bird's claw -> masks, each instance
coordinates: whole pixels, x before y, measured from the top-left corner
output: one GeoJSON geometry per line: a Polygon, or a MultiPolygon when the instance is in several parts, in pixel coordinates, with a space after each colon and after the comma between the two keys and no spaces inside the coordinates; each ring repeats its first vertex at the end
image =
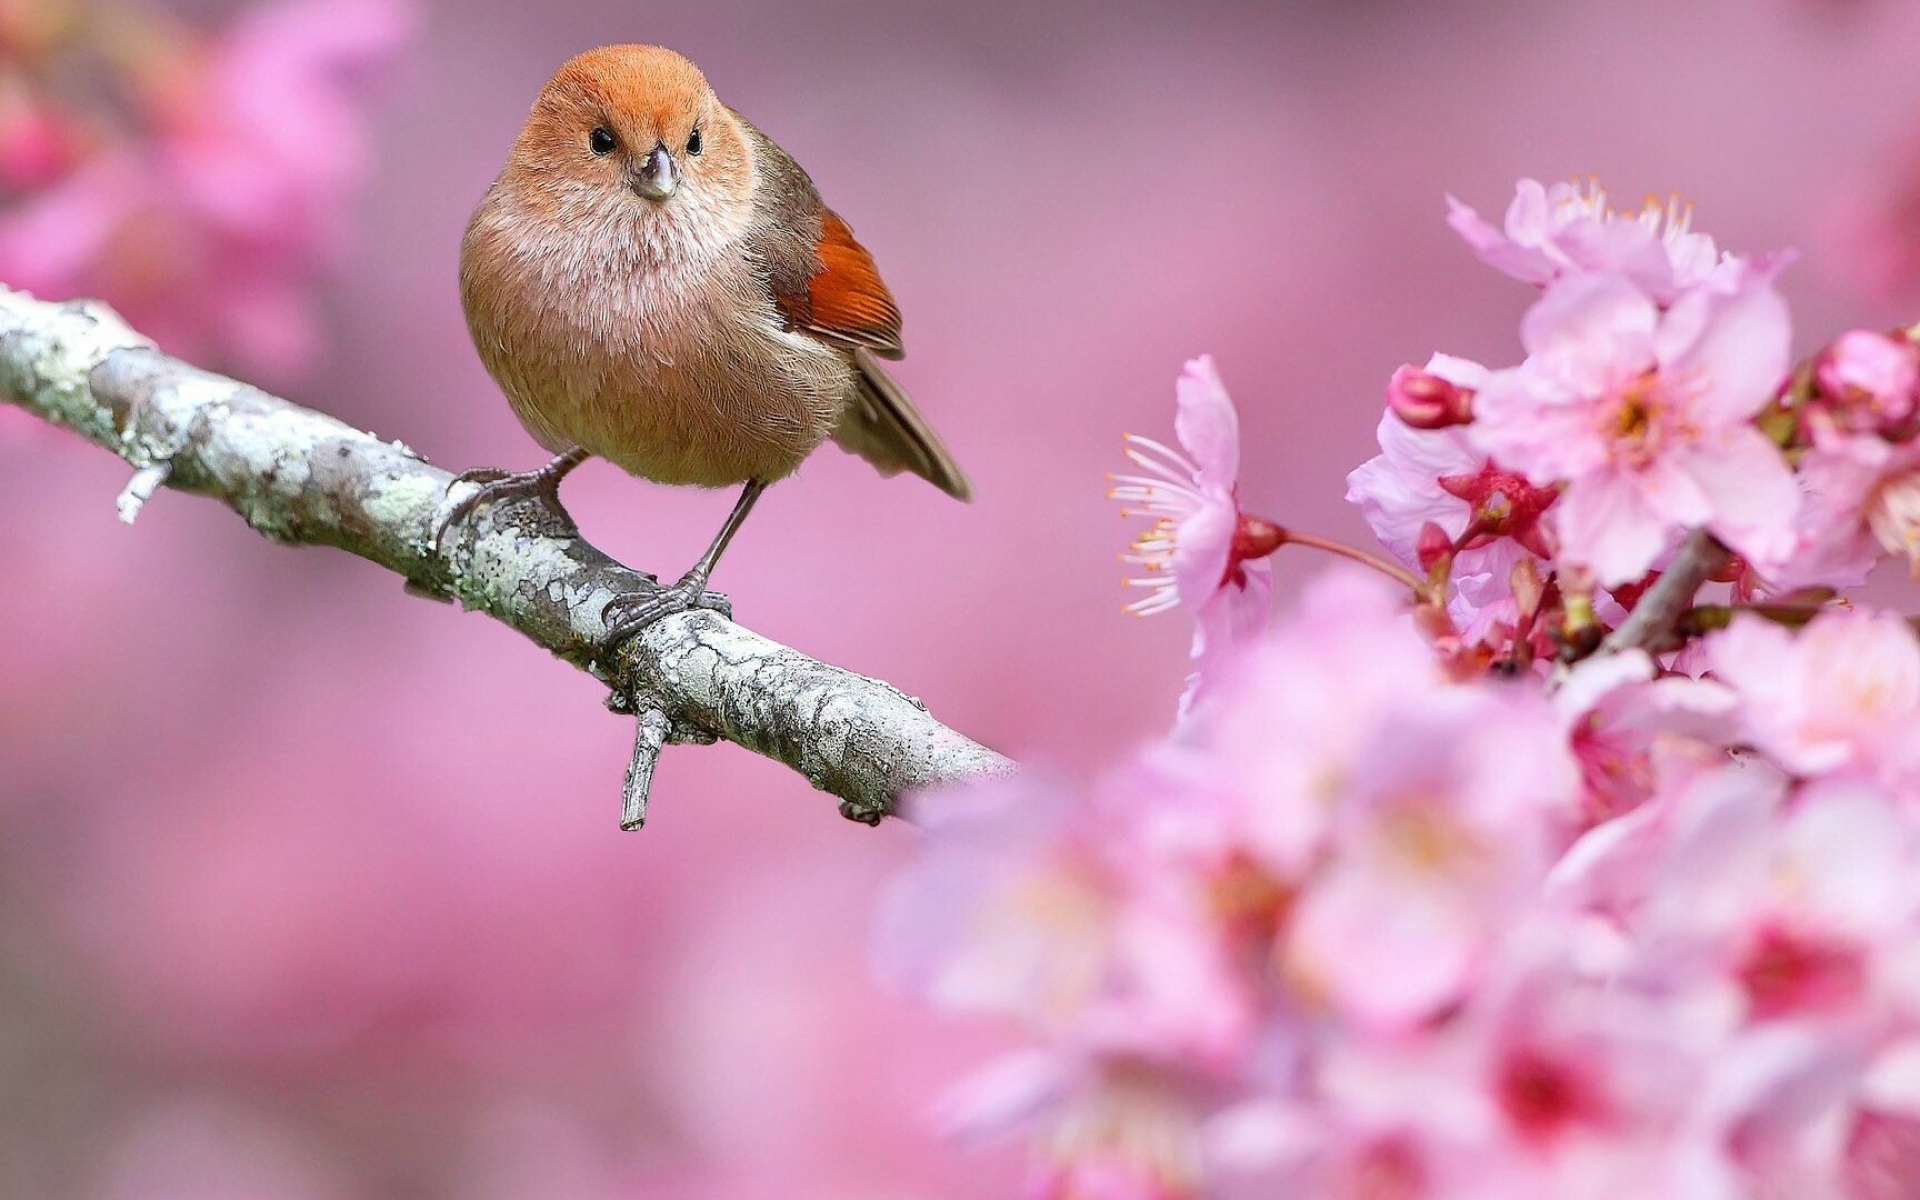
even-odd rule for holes
{"type": "Polygon", "coordinates": [[[548,502],[554,510],[564,516],[566,511],[559,504],[559,475],[550,465],[532,471],[515,472],[497,468],[477,468],[458,473],[448,487],[448,491],[462,483],[478,485],[471,493],[452,504],[435,531],[434,544],[436,552],[442,547],[446,533],[454,524],[467,518],[479,507],[514,498],[531,498],[548,502]]]}
{"type": "Polygon", "coordinates": [[[602,643],[609,650],[650,625],[670,615],[692,609],[709,609],[731,620],[732,614],[731,602],[724,593],[706,590],[701,580],[684,577],[675,584],[646,592],[615,597],[607,602],[602,611],[602,618],[607,630],[602,643]]]}

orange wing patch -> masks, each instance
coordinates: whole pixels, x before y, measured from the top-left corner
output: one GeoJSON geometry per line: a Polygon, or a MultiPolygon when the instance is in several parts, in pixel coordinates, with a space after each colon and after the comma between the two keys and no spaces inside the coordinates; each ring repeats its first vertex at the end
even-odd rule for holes
{"type": "Polygon", "coordinates": [[[867,348],[882,358],[902,357],[900,314],[869,253],[854,238],[851,228],[829,209],[823,213],[822,234],[815,250],[820,266],[807,285],[806,293],[776,296],[778,306],[793,326],[830,340],[867,348]]]}

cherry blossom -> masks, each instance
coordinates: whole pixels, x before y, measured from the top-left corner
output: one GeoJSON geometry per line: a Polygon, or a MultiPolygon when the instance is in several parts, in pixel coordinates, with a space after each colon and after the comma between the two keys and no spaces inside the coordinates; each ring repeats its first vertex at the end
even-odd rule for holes
{"type": "Polygon", "coordinates": [[[1531,179],[1520,181],[1501,228],[1496,228],[1469,207],[1450,197],[1448,222],[1484,261],[1516,279],[1544,286],[1566,277],[1593,273],[1618,274],[1630,280],[1664,306],[1711,277],[1725,262],[1711,237],[1691,230],[1691,208],[1672,198],[1664,203],[1651,199],[1637,213],[1615,213],[1597,181],[1543,185],[1531,179]]]}
{"type": "Polygon", "coordinates": [[[1145,474],[1115,475],[1109,497],[1139,507],[1122,509],[1124,515],[1142,515],[1154,519],[1123,559],[1148,572],[1128,583],[1150,589],[1148,595],[1128,606],[1130,611],[1145,616],[1182,604],[1194,612],[1195,630],[1192,653],[1199,669],[1189,700],[1196,698],[1210,668],[1263,629],[1271,609],[1272,577],[1266,557],[1281,545],[1281,532],[1271,523],[1242,513],[1237,496],[1240,454],[1238,416],[1209,355],[1188,361],[1176,387],[1178,449],[1138,435],[1127,435],[1127,455],[1145,474]]]}
{"type": "Polygon", "coordinates": [[[1771,400],[1788,367],[1790,327],[1787,311],[1766,270],[1746,270],[1725,287],[1695,289],[1664,311],[1626,277],[1602,274],[1574,277],[1552,287],[1527,314],[1521,333],[1530,357],[1519,367],[1492,372],[1477,397],[1473,437],[1492,456],[1542,486],[1565,485],[1555,513],[1564,559],[1592,571],[1602,587],[1630,583],[1655,566],[1686,528],[1706,526],[1763,571],[1786,560],[1798,543],[1793,529],[1799,494],[1782,454],[1751,422],[1771,400]]]}

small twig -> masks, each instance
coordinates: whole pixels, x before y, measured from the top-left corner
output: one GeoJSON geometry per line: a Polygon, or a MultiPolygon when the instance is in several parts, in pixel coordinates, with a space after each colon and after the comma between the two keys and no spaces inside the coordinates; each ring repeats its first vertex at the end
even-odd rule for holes
{"type": "Polygon", "coordinates": [[[116,510],[119,518],[124,524],[132,525],[147,502],[159,488],[163,486],[171,474],[171,462],[162,462],[136,470],[116,499],[116,510]]]}
{"type": "MultiPolygon", "coordinates": [[[[1726,629],[1739,614],[1750,614],[1773,623],[1796,629],[1804,626],[1824,613],[1842,611],[1849,607],[1845,602],[1827,603],[1752,602],[1746,603],[1695,606],[1682,616],[1678,626],[1680,633],[1687,638],[1726,629]]],[[[1908,623],[1920,629],[1920,617],[1907,617],[1908,623]]]]}
{"type": "Polygon", "coordinates": [[[1695,530],[1687,536],[1666,570],[1641,597],[1625,621],[1601,642],[1599,653],[1615,653],[1631,649],[1657,651],[1668,648],[1700,588],[1727,565],[1731,553],[1707,530],[1695,530]]]}
{"type": "Polygon", "coordinates": [[[624,781],[621,829],[629,831],[639,830],[645,823],[652,777],[660,754],[669,737],[670,723],[666,713],[655,707],[647,707],[637,715],[635,744],[624,781]]]}

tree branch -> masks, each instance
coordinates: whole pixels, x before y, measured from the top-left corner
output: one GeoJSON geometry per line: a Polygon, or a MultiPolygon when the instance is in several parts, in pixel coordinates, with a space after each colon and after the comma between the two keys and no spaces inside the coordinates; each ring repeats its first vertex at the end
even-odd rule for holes
{"type": "Polygon", "coordinates": [[[213,497],[274,541],[338,547],[401,574],[410,588],[486,613],[611,686],[610,707],[634,713],[642,723],[625,791],[623,826],[641,821],[655,756],[664,742],[728,740],[795,768],[817,787],[841,798],[842,815],[875,824],[910,790],[1013,769],[1010,761],[935,721],[917,700],[882,682],[816,661],[705,610],[676,613],[629,639],[607,660],[597,659],[606,601],[659,586],[584,542],[562,512],[530,500],[493,505],[436,547],[434,535],[450,504],[468,489],[406,447],[159,353],[104,307],[92,304],[54,305],[0,287],[0,396],[117,454],[136,469],[118,504],[125,521],[162,485],[213,497]]]}
{"type": "Polygon", "coordinates": [[[1641,597],[1625,621],[1608,636],[1600,647],[1601,653],[1613,653],[1636,648],[1655,652],[1668,648],[1683,617],[1689,611],[1700,588],[1726,566],[1730,558],[1728,550],[1705,529],[1690,532],[1663,573],[1641,597]]]}

